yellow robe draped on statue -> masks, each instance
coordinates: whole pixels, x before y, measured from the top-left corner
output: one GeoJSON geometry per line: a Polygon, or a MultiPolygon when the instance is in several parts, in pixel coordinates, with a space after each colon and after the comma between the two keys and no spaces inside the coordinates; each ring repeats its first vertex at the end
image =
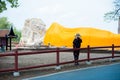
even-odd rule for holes
{"type": "Polygon", "coordinates": [[[104,30],[97,29],[95,28],[85,27],[71,28],[67,28],[57,23],[53,23],[50,27],[46,32],[44,39],[44,44],[47,45],[49,44],[54,46],[59,47],[65,46],[68,47],[72,47],[73,43],[72,43],[76,33],[79,33],[80,34],[82,39],[82,43],[81,47],[87,47],[87,45],[89,45],[93,47],[98,46],[111,46],[112,44],[117,45],[119,45],[120,43],[120,34],[115,34],[111,32],[104,30]]]}

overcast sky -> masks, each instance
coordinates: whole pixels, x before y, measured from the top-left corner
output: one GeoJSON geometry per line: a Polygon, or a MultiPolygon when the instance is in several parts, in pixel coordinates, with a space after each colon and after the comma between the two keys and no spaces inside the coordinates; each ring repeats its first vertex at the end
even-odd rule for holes
{"type": "Polygon", "coordinates": [[[57,22],[62,25],[66,27],[91,27],[106,30],[110,31],[114,33],[117,33],[118,23],[117,21],[105,22],[104,18],[104,14],[107,12],[108,12],[114,8],[113,1],[114,0],[19,0],[19,5],[21,5],[17,8],[10,8],[2,13],[1,13],[0,17],[8,17],[8,20],[14,24],[14,26],[18,28],[18,29],[22,29],[24,25],[25,20],[29,18],[39,18],[46,24],[47,30],[53,22],[57,22]]]}

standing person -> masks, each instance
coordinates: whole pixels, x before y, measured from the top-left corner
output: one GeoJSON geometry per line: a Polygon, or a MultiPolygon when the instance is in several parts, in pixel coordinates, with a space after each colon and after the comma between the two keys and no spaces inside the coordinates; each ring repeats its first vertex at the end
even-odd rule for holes
{"type": "MultiPolygon", "coordinates": [[[[77,33],[75,36],[75,39],[73,41],[73,49],[78,48],[82,47],[81,46],[82,40],[80,37],[80,34],[77,33]]],[[[80,50],[74,50],[73,52],[75,63],[75,65],[79,65],[78,61],[77,61],[79,58],[79,54],[80,50]]]]}

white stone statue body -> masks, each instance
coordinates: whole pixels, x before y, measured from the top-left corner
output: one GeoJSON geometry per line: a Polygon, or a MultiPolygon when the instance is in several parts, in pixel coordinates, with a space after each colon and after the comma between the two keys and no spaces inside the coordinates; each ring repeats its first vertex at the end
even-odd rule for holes
{"type": "Polygon", "coordinates": [[[27,19],[25,22],[24,26],[22,30],[22,35],[20,43],[21,44],[25,46],[32,46],[39,45],[43,42],[44,34],[45,36],[46,27],[45,23],[40,19],[34,18],[30,19],[27,19]]]}

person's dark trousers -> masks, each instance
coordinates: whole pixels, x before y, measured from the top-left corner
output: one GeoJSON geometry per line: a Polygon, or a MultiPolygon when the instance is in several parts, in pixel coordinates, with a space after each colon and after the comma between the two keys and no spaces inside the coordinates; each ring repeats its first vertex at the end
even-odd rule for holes
{"type": "Polygon", "coordinates": [[[73,54],[74,55],[75,65],[79,65],[78,61],[79,57],[79,50],[75,50],[73,54]]]}

